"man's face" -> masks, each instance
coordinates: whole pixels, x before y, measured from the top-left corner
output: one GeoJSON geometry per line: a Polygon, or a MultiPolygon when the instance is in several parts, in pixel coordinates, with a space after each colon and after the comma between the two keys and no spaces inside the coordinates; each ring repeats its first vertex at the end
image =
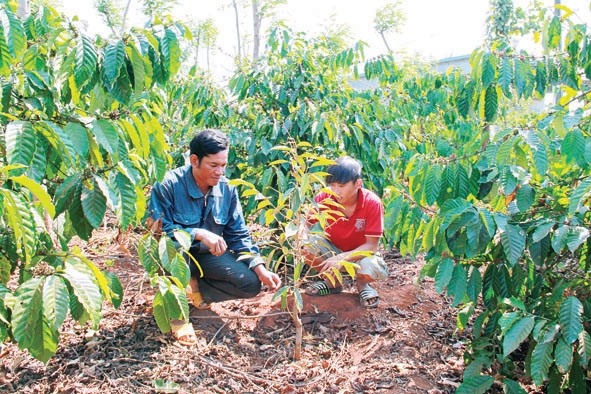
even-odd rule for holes
{"type": "Polygon", "coordinates": [[[195,155],[190,155],[190,160],[194,177],[200,187],[211,187],[217,185],[226,168],[228,161],[228,155],[229,149],[227,149],[214,154],[208,155],[203,157],[199,163],[199,158],[195,155]]]}
{"type": "Polygon", "coordinates": [[[357,193],[359,188],[361,184],[361,180],[359,179],[356,181],[350,181],[343,184],[334,182],[329,185],[331,190],[337,194],[337,201],[341,204],[346,204],[351,203],[356,201],[357,193]]]}

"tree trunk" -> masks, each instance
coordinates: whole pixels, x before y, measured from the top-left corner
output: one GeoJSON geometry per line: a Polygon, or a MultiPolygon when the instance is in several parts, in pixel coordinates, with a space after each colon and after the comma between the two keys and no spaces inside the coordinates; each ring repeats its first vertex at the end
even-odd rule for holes
{"type": "Polygon", "coordinates": [[[208,72],[210,69],[210,49],[209,45],[206,49],[207,68],[208,72]]]}
{"type": "Polygon", "coordinates": [[[299,311],[295,304],[295,299],[294,304],[292,308],[292,318],[294,322],[295,328],[295,339],[294,356],[294,360],[299,361],[301,358],[302,343],[303,335],[303,329],[302,322],[299,315],[299,311]]]}
{"type": "Polygon", "coordinates": [[[388,53],[391,53],[392,52],[385,37],[385,35],[383,31],[381,32],[380,33],[380,34],[387,49],[388,53]]]}
{"type": "Polygon", "coordinates": [[[259,11],[259,0],[252,0],[253,22],[253,61],[256,61],[259,57],[260,36],[260,32],[262,16],[259,11]]]}
{"type": "MultiPolygon", "coordinates": [[[[560,101],[562,97],[562,90],[555,86],[552,89],[554,93],[554,102],[557,106],[560,101]]],[[[560,17],[560,14],[561,10],[555,6],[561,5],[561,0],[554,0],[555,9],[554,12],[555,16],[560,17]]],[[[561,46],[561,42],[559,39],[559,49],[561,49],[562,45],[561,46]]]]}
{"type": "Polygon", "coordinates": [[[19,0],[18,3],[17,15],[23,20],[27,18],[29,16],[30,12],[30,7],[29,0],[19,0]]]}
{"type": "Polygon", "coordinates": [[[126,20],[128,13],[130,5],[130,4],[132,0],[128,0],[122,17],[121,29],[120,33],[120,37],[123,37],[123,35],[125,28],[126,20]]]}
{"type": "Polygon", "coordinates": [[[201,43],[201,39],[200,34],[195,41],[195,66],[196,70],[198,67],[198,58],[199,48],[201,43]]]}
{"type": "Polygon", "coordinates": [[[240,34],[239,17],[237,2],[237,0],[232,0],[232,4],[234,9],[237,39],[237,49],[238,57],[240,60],[241,56],[241,38],[240,34]]]}

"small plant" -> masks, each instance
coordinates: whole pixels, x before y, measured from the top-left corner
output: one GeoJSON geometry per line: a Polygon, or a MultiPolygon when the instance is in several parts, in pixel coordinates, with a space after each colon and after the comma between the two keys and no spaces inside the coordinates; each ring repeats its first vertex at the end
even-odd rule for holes
{"type": "Polygon", "coordinates": [[[178,392],[180,388],[179,384],[176,383],[172,381],[161,379],[157,379],[152,382],[154,388],[156,392],[161,393],[176,393],[178,392]]]}
{"type": "MultiPolygon", "coordinates": [[[[283,270],[283,275],[286,279],[286,284],[275,293],[273,300],[281,298],[282,308],[290,310],[296,331],[296,339],[294,353],[294,360],[300,360],[303,330],[300,314],[303,309],[303,302],[300,287],[305,280],[316,276],[307,269],[304,252],[309,235],[322,234],[327,223],[330,219],[342,214],[333,205],[329,206],[317,203],[314,199],[315,194],[322,190],[331,193],[322,180],[326,173],[316,169],[322,166],[333,164],[333,161],[306,151],[312,148],[311,144],[304,142],[297,143],[291,139],[286,146],[275,146],[273,150],[285,153],[287,159],[279,159],[269,164],[276,170],[277,181],[276,199],[267,198],[250,183],[243,181],[231,181],[235,184],[246,186],[243,196],[256,198],[259,202],[257,207],[264,230],[255,233],[254,237],[260,240],[259,245],[265,253],[268,266],[275,271],[283,270]],[[313,219],[318,223],[308,230],[307,221],[313,219]]],[[[334,283],[342,281],[341,272],[336,268],[331,271],[321,274],[334,283]]],[[[356,264],[344,261],[341,263],[350,275],[354,278],[356,264]]]]}
{"type": "Polygon", "coordinates": [[[183,251],[188,251],[191,245],[191,238],[185,231],[174,231],[174,237],[178,242],[179,248],[169,236],[161,236],[161,220],[154,222],[150,220],[149,226],[152,231],[143,236],[138,245],[138,257],[150,279],[151,285],[157,288],[153,303],[153,313],[157,324],[161,331],[167,334],[171,329],[171,319],[184,321],[188,319],[189,313],[189,308],[185,290],[190,280],[190,270],[184,258],[183,251]]]}

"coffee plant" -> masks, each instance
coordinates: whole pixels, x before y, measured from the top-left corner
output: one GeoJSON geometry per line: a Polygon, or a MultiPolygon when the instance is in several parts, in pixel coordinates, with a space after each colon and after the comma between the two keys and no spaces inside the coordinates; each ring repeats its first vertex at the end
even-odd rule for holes
{"type": "Polygon", "coordinates": [[[236,131],[251,161],[253,177],[262,174],[260,185],[277,185],[282,179],[275,169],[260,170],[259,163],[276,160],[272,147],[290,137],[319,146],[326,152],[347,152],[361,159],[368,174],[366,185],[382,193],[386,208],[386,243],[412,255],[425,252],[426,264],[421,275],[434,277],[436,290],[447,295],[452,305],[458,307],[458,329],[470,329],[473,339],[466,354],[467,368],[459,392],[485,392],[495,384],[508,392],[525,392],[517,381],[521,373],[550,392],[586,392],[590,352],[589,341],[589,227],[590,163],[589,78],[591,74],[591,41],[584,25],[571,24],[568,11],[563,18],[553,15],[538,32],[544,52],[534,55],[512,49],[507,44],[476,49],[471,56],[471,73],[466,75],[456,68],[441,74],[413,64],[397,64],[391,56],[372,59],[363,64],[366,78],[378,80],[379,87],[362,91],[351,90],[338,66],[351,66],[359,60],[340,63],[301,37],[291,37],[288,32],[274,37],[281,56],[271,54],[255,72],[237,74],[230,85],[240,100],[239,107],[246,132],[236,131]],[[529,109],[532,100],[544,100],[549,92],[559,99],[540,113],[529,109]]]}
{"type": "Polygon", "coordinates": [[[0,340],[12,339],[38,359],[46,362],[55,352],[59,339],[59,329],[68,313],[81,324],[89,320],[96,330],[100,321],[102,305],[105,298],[116,307],[122,302],[123,291],[118,279],[107,271],[100,270],[69,242],[75,236],[87,241],[109,211],[114,213],[118,224],[124,231],[144,217],[146,203],[144,186],[162,177],[168,166],[167,137],[157,116],[160,111],[154,99],[179,68],[179,41],[187,34],[183,25],[169,21],[143,29],[135,29],[126,33],[121,39],[105,40],[91,38],[75,24],[65,20],[49,7],[37,7],[25,21],[17,17],[14,3],[3,0],[0,4],[0,90],[1,94],[0,147],[0,340]],[[8,287],[12,275],[18,275],[16,285],[8,287]]]}
{"type": "MultiPolygon", "coordinates": [[[[286,154],[285,146],[309,147],[319,157],[337,157],[345,152],[363,161],[366,186],[382,195],[386,210],[385,245],[414,256],[424,254],[426,262],[421,275],[434,278],[435,287],[458,310],[457,326],[471,333],[461,393],[482,393],[494,387],[512,393],[526,392],[521,384],[534,384],[546,392],[586,393],[591,355],[589,283],[590,273],[591,120],[590,116],[591,38],[587,26],[577,23],[565,5],[523,30],[538,40],[539,52],[515,49],[501,36],[471,54],[469,75],[456,68],[440,74],[423,64],[382,56],[365,61],[362,42],[350,48],[335,48],[325,40],[278,28],[271,33],[265,53],[254,63],[239,64],[226,91],[195,70],[180,77],[182,40],[190,35],[182,24],[169,20],[147,28],[130,30],[119,39],[92,38],[50,8],[40,7],[22,21],[8,1],[0,4],[0,281],[0,337],[13,340],[44,362],[56,351],[60,327],[68,313],[78,321],[99,324],[101,305],[105,298],[117,306],[123,295],[117,278],[88,261],[70,242],[75,235],[86,241],[111,211],[122,229],[138,224],[146,214],[145,186],[161,179],[166,170],[181,163],[193,130],[213,126],[228,131],[232,144],[227,174],[244,187],[245,213],[273,232],[267,236],[285,253],[266,251],[270,266],[277,269],[291,260],[287,241],[294,232],[294,205],[303,204],[299,188],[313,192],[286,154]],[[363,90],[354,90],[349,82],[361,73],[374,84],[363,90]],[[529,108],[532,100],[553,102],[537,112],[529,108]],[[292,217],[277,216],[291,209],[292,217]]],[[[175,245],[146,236],[140,246],[142,261],[160,295],[154,315],[164,332],[170,318],[186,316],[185,280],[175,245]]],[[[292,271],[293,281],[277,295],[297,294],[298,272],[292,271]]]]}

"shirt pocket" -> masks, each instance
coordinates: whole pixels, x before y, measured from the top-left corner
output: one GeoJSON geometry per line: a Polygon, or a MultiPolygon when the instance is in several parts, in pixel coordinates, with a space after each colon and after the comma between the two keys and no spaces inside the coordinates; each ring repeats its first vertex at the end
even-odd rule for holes
{"type": "Polygon", "coordinates": [[[201,213],[174,213],[173,218],[175,223],[179,224],[184,227],[199,227],[201,220],[201,213]]]}
{"type": "Polygon", "coordinates": [[[225,226],[228,222],[228,216],[227,212],[218,212],[220,211],[212,213],[213,219],[216,225],[221,226],[225,226]]]}

